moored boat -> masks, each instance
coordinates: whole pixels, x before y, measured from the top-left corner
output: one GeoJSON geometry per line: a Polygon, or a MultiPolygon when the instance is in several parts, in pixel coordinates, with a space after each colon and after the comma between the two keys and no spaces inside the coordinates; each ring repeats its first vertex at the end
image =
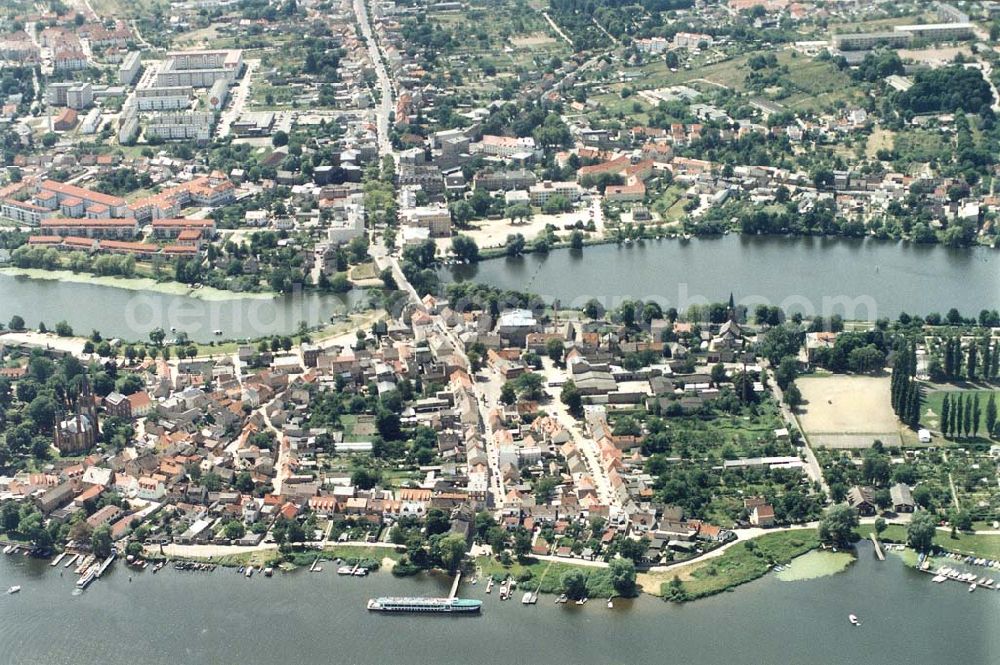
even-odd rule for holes
{"type": "Polygon", "coordinates": [[[446,614],[461,613],[476,613],[480,611],[483,601],[471,599],[435,597],[380,597],[371,599],[367,602],[367,609],[371,611],[390,612],[425,613],[442,613],[446,614]]]}

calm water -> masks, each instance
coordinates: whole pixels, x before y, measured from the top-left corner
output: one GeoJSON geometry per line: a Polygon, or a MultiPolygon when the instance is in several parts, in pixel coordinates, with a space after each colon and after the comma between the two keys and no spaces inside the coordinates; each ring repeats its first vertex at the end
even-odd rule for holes
{"type": "Polygon", "coordinates": [[[564,306],[578,306],[595,297],[611,308],[627,298],[653,299],[684,312],[689,305],[725,301],[732,292],[739,303],[752,307],[758,303],[781,305],[788,312],[828,315],[840,314],[850,319],[894,318],[902,311],[922,314],[956,307],[966,315],[976,315],[981,309],[1000,307],[1000,252],[984,248],[962,249],[878,241],[835,238],[747,237],[731,235],[696,239],[687,242],[664,239],[626,245],[605,245],[585,248],[581,253],[562,249],[545,256],[537,255],[488,261],[475,265],[453,267],[441,272],[445,280],[472,280],[508,289],[524,290],[542,296],[547,302],[558,298],[564,306]]]}
{"type": "Polygon", "coordinates": [[[483,585],[462,587],[461,595],[485,599],[483,616],[461,617],[372,615],[363,608],[367,597],[385,594],[447,594],[447,580],[397,579],[383,572],[361,580],[336,577],[332,563],[321,573],[300,572],[246,580],[234,572],[180,573],[168,568],[158,574],[130,573],[120,565],[80,596],[72,596],[73,580],[45,563],[1,556],[0,588],[19,583],[24,590],[16,596],[0,595],[0,663],[104,663],[111,665],[201,663],[269,664],[281,662],[394,665],[430,664],[529,663],[588,665],[664,663],[835,664],[907,663],[911,665],[984,665],[1000,661],[1000,592],[969,592],[958,583],[932,584],[930,577],[905,568],[896,556],[880,564],[862,544],[860,560],[845,573],[810,581],[782,582],[770,576],[729,593],[677,607],[645,596],[610,612],[598,601],[581,608],[554,605],[546,595],[533,607],[484,595],[483,585]],[[863,628],[850,627],[846,617],[853,612],[863,618],[863,628]]]}
{"type": "Polygon", "coordinates": [[[66,320],[78,333],[87,334],[94,328],[109,338],[115,336],[130,340],[144,340],[150,330],[160,326],[168,332],[172,326],[187,333],[190,339],[197,341],[252,338],[272,334],[293,334],[303,320],[311,326],[327,321],[332,314],[344,312],[366,298],[364,291],[354,290],[343,296],[310,292],[272,298],[238,298],[223,300],[204,300],[184,295],[174,295],[148,291],[137,291],[102,285],[37,279],[0,274],[0,321],[6,323],[15,314],[21,315],[31,328],[43,322],[51,329],[59,320],[66,320]],[[214,336],[214,330],[223,330],[222,336],[214,336]]]}

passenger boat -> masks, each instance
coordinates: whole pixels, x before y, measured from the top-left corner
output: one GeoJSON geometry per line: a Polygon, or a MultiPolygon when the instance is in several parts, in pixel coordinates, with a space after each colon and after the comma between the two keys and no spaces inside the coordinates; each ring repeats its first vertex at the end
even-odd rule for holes
{"type": "Polygon", "coordinates": [[[455,614],[453,613],[476,613],[480,611],[483,601],[472,599],[433,597],[379,597],[368,600],[367,607],[368,611],[393,612],[434,613],[455,614]]]}

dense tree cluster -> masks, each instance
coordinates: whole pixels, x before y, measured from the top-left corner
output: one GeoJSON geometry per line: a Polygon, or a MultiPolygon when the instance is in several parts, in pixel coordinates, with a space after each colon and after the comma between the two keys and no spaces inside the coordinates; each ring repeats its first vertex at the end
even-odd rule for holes
{"type": "Polygon", "coordinates": [[[913,114],[934,113],[947,113],[961,110],[970,113],[978,113],[983,109],[989,109],[993,101],[991,90],[979,69],[956,65],[942,68],[922,70],[915,74],[913,86],[908,90],[899,94],[896,101],[902,110],[913,114]]]}

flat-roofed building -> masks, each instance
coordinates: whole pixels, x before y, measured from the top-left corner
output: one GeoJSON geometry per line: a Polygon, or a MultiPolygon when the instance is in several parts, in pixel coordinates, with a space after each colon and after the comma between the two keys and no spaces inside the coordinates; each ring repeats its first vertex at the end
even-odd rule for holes
{"type": "Polygon", "coordinates": [[[193,88],[189,86],[171,86],[169,87],[158,87],[140,88],[136,90],[136,100],[139,111],[166,111],[184,109],[189,108],[193,94],[193,88]]]}
{"type": "Polygon", "coordinates": [[[895,48],[901,48],[907,46],[913,37],[909,34],[896,31],[888,31],[886,32],[858,33],[850,33],[834,35],[833,44],[836,49],[844,51],[870,50],[880,46],[895,48]]]}
{"type": "Polygon", "coordinates": [[[445,237],[451,235],[451,214],[446,206],[423,206],[404,210],[401,214],[403,221],[411,226],[428,229],[432,237],[445,237]]]}
{"type": "Polygon", "coordinates": [[[894,27],[894,32],[909,34],[915,39],[934,41],[948,41],[970,39],[973,35],[972,23],[943,23],[900,25],[894,27]]]}
{"type": "Polygon", "coordinates": [[[232,84],[242,70],[243,63],[242,50],[219,50],[217,51],[182,51],[168,53],[155,78],[155,85],[159,87],[176,86],[190,86],[198,88],[209,88],[218,80],[222,79],[232,84]]]}
{"type": "Polygon", "coordinates": [[[119,82],[123,85],[132,85],[138,76],[141,68],[141,60],[139,51],[132,51],[126,55],[119,66],[118,75],[119,82]]]}
{"type": "Polygon", "coordinates": [[[544,181],[529,188],[529,196],[532,205],[541,206],[554,196],[562,196],[571,202],[577,201],[581,195],[581,187],[575,182],[562,182],[544,181]]]}
{"type": "Polygon", "coordinates": [[[164,140],[191,140],[206,141],[210,139],[215,117],[213,113],[203,112],[163,112],[150,117],[145,129],[145,137],[150,138],[158,138],[164,140]]]}

